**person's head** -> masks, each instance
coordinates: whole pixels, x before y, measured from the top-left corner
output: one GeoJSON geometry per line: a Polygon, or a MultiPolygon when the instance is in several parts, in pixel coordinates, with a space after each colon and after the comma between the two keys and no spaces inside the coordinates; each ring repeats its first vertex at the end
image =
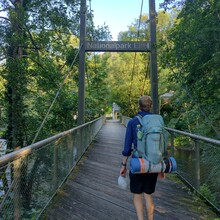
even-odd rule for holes
{"type": "Polygon", "coordinates": [[[145,96],[141,96],[139,100],[139,107],[141,111],[149,112],[151,108],[152,104],[152,100],[150,96],[144,95],[145,96]]]}

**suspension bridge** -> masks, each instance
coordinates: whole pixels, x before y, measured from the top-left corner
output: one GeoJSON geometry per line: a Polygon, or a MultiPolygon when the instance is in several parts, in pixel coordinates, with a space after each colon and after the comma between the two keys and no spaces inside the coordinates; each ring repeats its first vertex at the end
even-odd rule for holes
{"type": "MultiPolygon", "coordinates": [[[[1,157],[0,162],[1,181],[2,183],[0,199],[1,202],[0,211],[2,219],[101,219],[136,219],[135,211],[133,206],[132,195],[129,191],[129,188],[125,190],[120,188],[117,183],[122,155],[121,156],[127,120],[124,116],[121,121],[113,120],[106,120],[104,116],[95,120],[82,125],[26,147],[1,157]]],[[[190,163],[186,157],[177,157],[178,168],[177,173],[167,174],[166,180],[158,180],[154,197],[155,207],[155,219],[217,219],[219,215],[219,185],[212,189],[218,199],[215,204],[211,203],[208,199],[200,196],[200,190],[202,185],[206,182],[209,175],[208,166],[205,173],[201,172],[199,167],[204,167],[204,161],[199,160],[201,152],[199,145],[204,150],[210,149],[210,143],[216,154],[220,154],[219,141],[178,131],[171,129],[170,144],[174,143],[175,136],[181,135],[193,140],[196,144],[198,154],[193,154],[189,157],[195,161],[190,165],[191,169],[184,167],[185,163],[190,163]],[[202,145],[198,144],[200,141],[202,145]]],[[[217,160],[211,169],[219,169],[219,164],[217,160]]],[[[189,150],[193,150],[189,145],[189,150]]]]}
{"type": "MultiPolygon", "coordinates": [[[[79,84],[78,126],[69,130],[35,143],[38,133],[30,146],[15,151],[0,157],[0,219],[78,219],[101,219],[117,219],[121,220],[136,219],[136,214],[132,203],[132,195],[128,189],[121,189],[117,183],[121,160],[121,154],[128,117],[122,116],[120,120],[106,120],[105,115],[85,124],[84,118],[85,112],[84,106],[85,52],[90,51],[149,51],[151,55],[151,78],[154,113],[158,112],[156,49],[155,45],[156,41],[155,12],[155,5],[150,1],[151,42],[85,42],[85,8],[86,0],[81,0],[81,11],[80,41],[79,54],[80,61],[79,70],[80,75],[79,84]]],[[[166,128],[170,135],[169,139],[170,155],[175,156],[178,166],[177,172],[167,175],[166,179],[158,181],[154,197],[155,207],[155,219],[217,219],[220,215],[220,191],[219,184],[216,184],[215,171],[220,169],[217,157],[220,152],[220,141],[169,128],[166,128]],[[175,138],[180,136],[188,140],[187,154],[179,155],[175,148],[175,138]],[[217,160],[211,163],[204,158],[204,152],[212,153],[212,157],[217,160]]],[[[59,90],[47,114],[47,117],[59,93],[59,90]]],[[[40,128],[45,124],[46,117],[40,128]]]]}

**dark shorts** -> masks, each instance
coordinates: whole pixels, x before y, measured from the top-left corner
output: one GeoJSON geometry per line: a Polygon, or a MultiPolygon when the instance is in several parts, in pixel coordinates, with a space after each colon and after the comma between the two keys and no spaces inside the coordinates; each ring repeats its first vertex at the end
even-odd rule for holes
{"type": "Polygon", "coordinates": [[[130,191],[133,193],[139,194],[145,192],[143,193],[150,194],[154,193],[156,185],[157,179],[158,174],[156,173],[137,174],[132,174],[131,172],[129,173],[130,179],[130,191]]]}

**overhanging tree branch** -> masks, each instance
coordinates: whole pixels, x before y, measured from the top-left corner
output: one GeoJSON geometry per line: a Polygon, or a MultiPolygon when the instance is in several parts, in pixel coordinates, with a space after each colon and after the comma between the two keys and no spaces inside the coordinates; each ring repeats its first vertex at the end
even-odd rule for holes
{"type": "Polygon", "coordinates": [[[39,57],[38,49],[39,50],[40,49],[36,44],[32,35],[29,29],[26,24],[23,24],[29,36],[31,41],[34,46],[34,48],[36,51],[39,57]]]}
{"type": "Polygon", "coordinates": [[[1,16],[0,15],[0,19],[3,19],[7,21],[11,22],[9,18],[1,16]]]}

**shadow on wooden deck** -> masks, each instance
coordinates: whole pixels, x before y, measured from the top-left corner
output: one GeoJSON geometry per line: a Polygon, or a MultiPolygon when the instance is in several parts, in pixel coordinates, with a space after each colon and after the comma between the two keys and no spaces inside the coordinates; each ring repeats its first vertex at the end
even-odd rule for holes
{"type": "MultiPolygon", "coordinates": [[[[125,127],[117,121],[107,121],[104,125],[84,156],[55,197],[41,219],[58,220],[79,220],[83,219],[92,220],[111,220],[115,219],[124,220],[133,220],[137,219],[133,205],[132,196],[128,189],[124,190],[120,189],[117,184],[117,179],[119,174],[122,150],[125,131],[125,127]]],[[[155,209],[155,220],[162,220],[166,219],[171,220],[213,219],[218,218],[213,211],[194,195],[179,181],[178,182],[172,181],[173,174],[168,174],[166,180],[159,180],[157,184],[156,191],[154,195],[155,209]]]]}

